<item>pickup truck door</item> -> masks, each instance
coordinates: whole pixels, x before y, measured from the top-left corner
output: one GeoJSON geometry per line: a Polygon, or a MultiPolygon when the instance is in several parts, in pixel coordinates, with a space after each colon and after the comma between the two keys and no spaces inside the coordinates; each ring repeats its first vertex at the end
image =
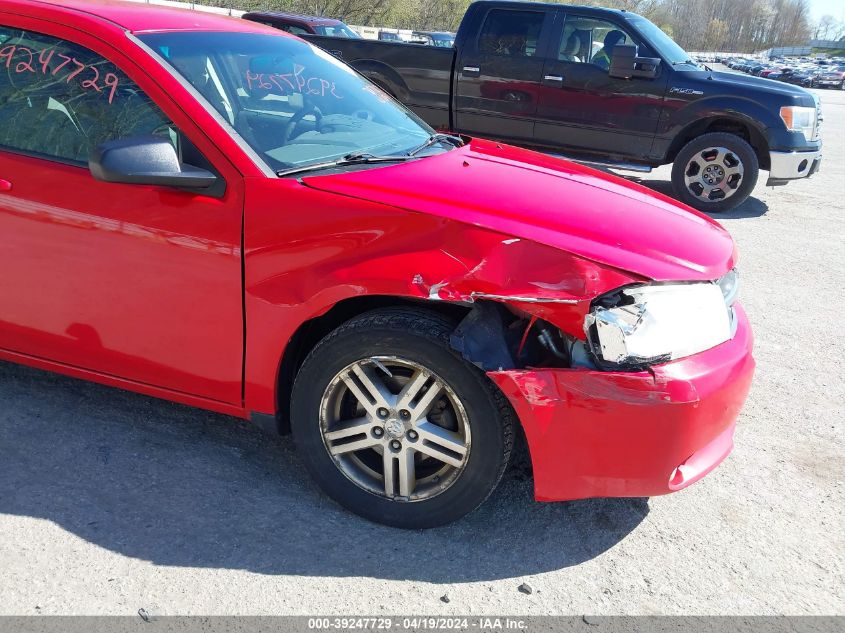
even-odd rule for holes
{"type": "Polygon", "coordinates": [[[644,159],[649,155],[661,113],[669,71],[664,67],[659,68],[657,78],[616,79],[608,76],[609,56],[614,41],[638,44],[640,56],[657,57],[649,47],[625,23],[581,15],[576,11],[561,10],[554,30],[552,50],[543,72],[543,85],[540,93],[535,134],[538,144],[549,147],[597,152],[625,158],[644,159]]]}
{"type": "Polygon", "coordinates": [[[519,141],[534,141],[534,119],[536,115],[547,46],[551,34],[555,11],[543,8],[530,9],[496,8],[478,12],[479,28],[472,31],[478,36],[469,39],[460,47],[456,64],[454,126],[456,130],[483,137],[519,141]]]}

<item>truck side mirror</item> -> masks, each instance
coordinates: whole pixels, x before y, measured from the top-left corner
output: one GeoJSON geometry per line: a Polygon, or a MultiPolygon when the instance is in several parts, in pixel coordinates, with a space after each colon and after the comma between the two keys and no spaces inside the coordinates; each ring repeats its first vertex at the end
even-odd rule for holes
{"type": "Polygon", "coordinates": [[[608,73],[610,77],[623,79],[640,78],[652,79],[657,76],[660,63],[660,58],[637,57],[638,48],[634,44],[617,44],[613,49],[608,73]]]}

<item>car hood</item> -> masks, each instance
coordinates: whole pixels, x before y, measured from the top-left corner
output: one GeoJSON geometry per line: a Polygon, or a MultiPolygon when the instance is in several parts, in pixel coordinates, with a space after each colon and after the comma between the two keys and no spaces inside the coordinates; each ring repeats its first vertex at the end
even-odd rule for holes
{"type": "Polygon", "coordinates": [[[743,74],[712,71],[694,71],[689,74],[692,75],[706,87],[704,91],[706,95],[718,94],[724,89],[729,89],[737,94],[750,93],[745,95],[750,97],[752,93],[764,93],[770,96],[777,95],[793,102],[797,105],[803,105],[810,106],[814,105],[814,97],[810,92],[798,86],[766,78],[743,74]]]}
{"type": "Polygon", "coordinates": [[[711,280],[720,277],[734,266],[735,250],[732,238],[717,222],[665,196],[622,179],[560,159],[491,142],[475,140],[463,148],[399,165],[339,174],[302,178],[307,187],[437,216],[493,230],[514,237],[540,243],[653,280],[711,280]]]}

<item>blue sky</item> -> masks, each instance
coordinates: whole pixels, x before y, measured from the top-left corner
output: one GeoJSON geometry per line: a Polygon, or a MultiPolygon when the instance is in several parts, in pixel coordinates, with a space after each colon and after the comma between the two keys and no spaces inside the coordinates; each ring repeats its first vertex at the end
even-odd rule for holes
{"type": "Polygon", "coordinates": [[[845,2],[842,0],[810,0],[810,3],[812,11],[813,19],[817,20],[824,15],[829,14],[837,18],[841,19],[845,18],[845,2]]]}

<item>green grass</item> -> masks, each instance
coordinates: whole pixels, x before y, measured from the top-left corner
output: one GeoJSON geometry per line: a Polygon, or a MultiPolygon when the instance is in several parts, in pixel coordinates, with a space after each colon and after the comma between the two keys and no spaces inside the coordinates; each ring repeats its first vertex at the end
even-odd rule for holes
{"type": "Polygon", "coordinates": [[[840,56],[845,56],[845,48],[840,49],[816,48],[812,48],[812,55],[819,54],[824,54],[831,57],[840,56]]]}

